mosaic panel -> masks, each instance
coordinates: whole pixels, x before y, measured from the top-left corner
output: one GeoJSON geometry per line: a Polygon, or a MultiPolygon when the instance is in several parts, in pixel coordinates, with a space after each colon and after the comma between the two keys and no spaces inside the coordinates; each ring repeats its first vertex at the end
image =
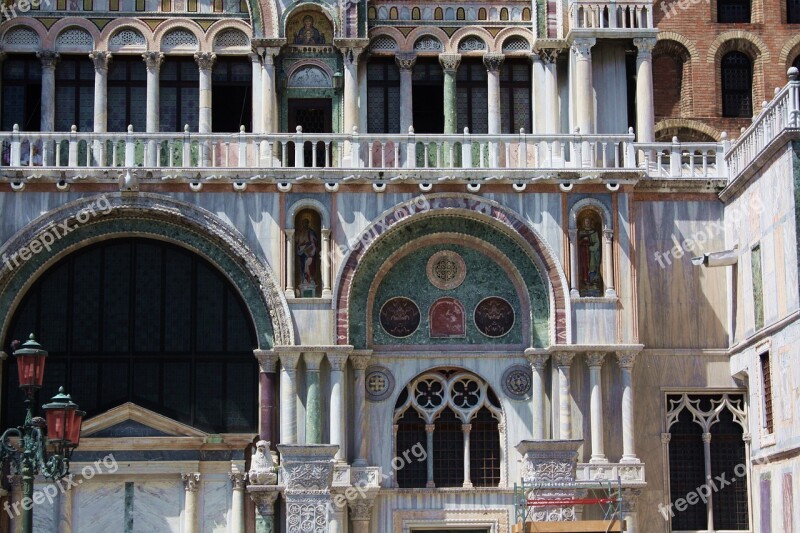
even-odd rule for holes
{"type": "Polygon", "coordinates": [[[475,310],[474,316],[475,324],[479,331],[488,337],[496,338],[504,336],[512,329],[515,321],[514,310],[511,304],[507,301],[498,297],[489,297],[480,302],[475,310]]]}
{"type": "Polygon", "coordinates": [[[393,337],[400,338],[404,338],[410,336],[418,329],[420,322],[420,310],[412,299],[400,297],[389,299],[383,306],[380,311],[380,324],[387,333],[393,337]]]}

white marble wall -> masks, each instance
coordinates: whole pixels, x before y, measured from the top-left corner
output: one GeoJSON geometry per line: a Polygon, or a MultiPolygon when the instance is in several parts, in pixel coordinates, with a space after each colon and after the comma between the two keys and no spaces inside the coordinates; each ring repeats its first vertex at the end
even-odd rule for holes
{"type": "Polygon", "coordinates": [[[230,505],[232,488],[227,476],[216,474],[204,474],[202,478],[201,491],[201,513],[198,521],[201,525],[199,531],[203,533],[228,533],[230,529],[230,505]]]}
{"type": "MultiPolygon", "coordinates": [[[[57,488],[49,481],[44,483],[35,483],[34,488],[34,502],[41,498],[36,496],[36,492],[42,492],[46,498],[40,503],[33,506],[33,528],[34,532],[53,532],[57,530],[58,518],[59,510],[62,496],[58,493],[54,496],[53,490],[57,488]]],[[[15,518],[15,520],[21,520],[21,516],[15,518]]]]}
{"type": "Polygon", "coordinates": [[[133,533],[151,533],[156,531],[167,533],[181,533],[181,510],[183,503],[183,486],[179,480],[167,481],[147,480],[134,483],[133,514],[133,533]]]}
{"type": "Polygon", "coordinates": [[[85,481],[77,490],[73,497],[73,532],[124,532],[124,514],[125,486],[122,480],[107,481],[98,476],[90,481],[85,481]]]}

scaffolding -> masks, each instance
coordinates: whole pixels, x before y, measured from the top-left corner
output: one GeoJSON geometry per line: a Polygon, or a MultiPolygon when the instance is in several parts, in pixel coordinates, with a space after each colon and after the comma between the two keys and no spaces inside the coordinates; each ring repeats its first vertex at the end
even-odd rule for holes
{"type": "Polygon", "coordinates": [[[606,533],[625,531],[622,479],[612,480],[545,482],[523,483],[514,485],[515,519],[513,533],[542,533],[561,532],[606,533]],[[557,521],[535,521],[537,508],[570,507],[576,505],[598,505],[603,513],[603,520],[557,521]],[[574,494],[571,498],[562,493],[574,490],[574,494]]]}

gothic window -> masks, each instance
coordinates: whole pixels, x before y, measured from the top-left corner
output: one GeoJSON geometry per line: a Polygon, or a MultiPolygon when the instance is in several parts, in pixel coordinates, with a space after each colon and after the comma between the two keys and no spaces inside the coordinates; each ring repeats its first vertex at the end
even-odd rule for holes
{"type": "Polygon", "coordinates": [[[752,70],[752,61],[743,53],[734,50],[722,57],[721,66],[723,109],[723,116],[730,117],[750,118],[753,114],[752,99],[752,83],[753,79],[752,70]]]}
{"type": "Polygon", "coordinates": [[[670,506],[659,506],[659,512],[672,523],[672,531],[705,530],[710,528],[709,517],[713,520],[714,530],[748,530],[747,473],[747,460],[743,429],[747,427],[743,395],[726,394],[668,394],[667,399],[667,417],[670,496],[670,506]],[[706,500],[699,498],[700,493],[706,494],[706,500]],[[706,480],[707,471],[711,476],[711,482],[706,480]],[[721,479],[728,480],[724,485],[721,479]]]}
{"type": "Polygon", "coordinates": [[[718,23],[751,23],[751,0],[718,0],[717,5],[717,19],[718,23]]]}
{"type": "Polygon", "coordinates": [[[55,101],[59,104],[55,106],[55,131],[70,131],[71,125],[77,125],[78,131],[89,132],[93,131],[94,123],[94,107],[93,109],[95,71],[92,61],[85,57],[67,56],[62,56],[56,67],[55,78],[56,82],[55,101]]]}
{"type": "Polygon", "coordinates": [[[160,129],[164,132],[183,132],[185,123],[189,125],[190,131],[197,131],[199,112],[199,70],[194,58],[169,56],[163,63],[160,73],[160,129]]]}
{"type": "Polygon", "coordinates": [[[399,70],[393,59],[374,58],[370,60],[367,66],[367,120],[369,133],[396,133],[400,131],[399,113],[400,99],[400,89],[399,70]]]}
{"type": "Polygon", "coordinates": [[[500,422],[502,414],[498,398],[485,382],[471,373],[456,369],[438,369],[421,375],[408,384],[396,402],[394,416],[397,432],[394,455],[399,456],[416,445],[424,447],[426,452],[425,462],[413,461],[396,472],[398,486],[402,488],[437,487],[497,487],[501,484],[502,436],[500,422]],[[469,457],[464,455],[469,448],[469,457]]]}
{"type": "Polygon", "coordinates": [[[321,267],[321,218],[318,212],[312,209],[302,209],[296,214],[294,222],[294,246],[295,260],[294,264],[297,292],[300,297],[320,297],[322,288],[321,267]]]}
{"type": "MultiPolygon", "coordinates": [[[[257,366],[252,353],[256,337],[243,301],[224,275],[204,259],[176,245],[148,239],[112,239],[93,245],[65,257],[45,272],[27,292],[13,317],[6,342],[26,338],[31,331],[49,352],[44,386],[33,405],[41,405],[63,384],[91,417],[129,401],[191,426],[214,433],[251,432],[257,429],[257,366]]],[[[3,423],[5,427],[21,424],[22,403],[13,356],[4,363],[3,423]]]]}
{"type": "Polygon", "coordinates": [[[247,132],[252,131],[252,63],[244,57],[218,57],[213,67],[212,104],[212,128],[214,132],[238,132],[243,124],[247,132]]]}
{"type": "Polygon", "coordinates": [[[488,134],[488,104],[487,71],[481,60],[469,58],[462,61],[457,73],[457,131],[462,132],[464,127],[468,127],[470,132],[474,134],[488,134]]]}
{"type": "Polygon", "coordinates": [[[787,23],[792,24],[800,24],[800,0],[787,0],[787,23]]]}
{"type": "Polygon", "coordinates": [[[501,132],[506,133],[518,133],[523,127],[527,133],[531,133],[531,71],[527,59],[517,59],[507,58],[503,63],[500,76],[501,106],[501,132]]]}
{"type": "Polygon", "coordinates": [[[761,395],[762,399],[762,427],[767,434],[772,434],[774,430],[772,379],[770,364],[770,352],[767,350],[759,355],[760,368],[762,385],[761,395]]]}
{"type": "Polygon", "coordinates": [[[41,116],[41,62],[34,55],[24,54],[9,54],[2,66],[3,75],[2,84],[2,130],[11,131],[14,124],[18,124],[21,131],[39,131],[41,116]]]}
{"type": "Polygon", "coordinates": [[[146,131],[146,115],[142,112],[146,107],[146,66],[139,55],[115,55],[110,64],[108,78],[108,101],[114,103],[108,107],[108,131],[115,132],[122,132],[127,131],[127,125],[133,125],[135,131],[146,131]]]}
{"type": "Polygon", "coordinates": [[[577,215],[577,224],[578,274],[579,278],[578,289],[581,296],[603,296],[602,255],[603,251],[603,223],[600,214],[592,209],[585,209],[577,215]]]}

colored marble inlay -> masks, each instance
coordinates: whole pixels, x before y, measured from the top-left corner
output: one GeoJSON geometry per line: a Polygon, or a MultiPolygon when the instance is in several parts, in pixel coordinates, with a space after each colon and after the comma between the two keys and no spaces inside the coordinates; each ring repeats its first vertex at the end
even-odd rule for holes
{"type": "Polygon", "coordinates": [[[510,331],[514,324],[514,308],[505,300],[498,297],[489,297],[480,302],[475,311],[474,316],[476,325],[480,332],[489,337],[495,338],[504,336],[510,331]]]}
{"type": "Polygon", "coordinates": [[[381,325],[386,332],[393,337],[402,338],[410,336],[418,329],[420,322],[420,311],[416,304],[408,298],[398,297],[387,301],[380,310],[380,321],[381,325]]]}

